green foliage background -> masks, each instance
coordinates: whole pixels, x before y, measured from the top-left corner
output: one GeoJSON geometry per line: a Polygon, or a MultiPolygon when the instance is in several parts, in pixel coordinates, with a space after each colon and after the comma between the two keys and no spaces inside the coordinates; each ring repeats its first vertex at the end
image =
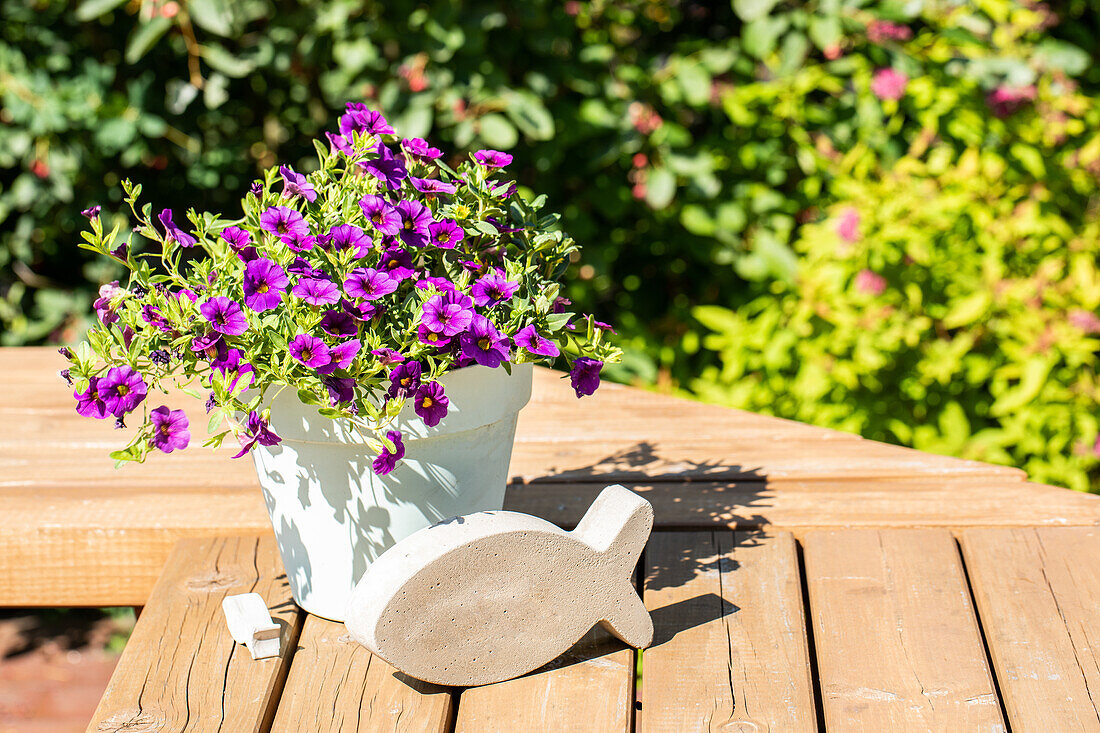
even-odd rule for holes
{"type": "Polygon", "coordinates": [[[520,183],[545,194],[584,250],[569,297],[619,328],[628,358],[616,376],[688,391],[714,401],[828,425],[926,449],[1025,466],[1036,478],[1081,488],[1096,487],[1096,336],[1084,314],[1096,315],[1097,183],[1100,172],[1100,67],[1095,66],[1100,15],[1097,0],[1042,4],[997,0],[853,0],[704,2],[640,0],[369,2],[350,0],[0,1],[0,342],[10,345],[73,341],[85,329],[96,286],[118,274],[75,250],[81,209],[95,202],[117,211],[123,176],[140,183],[155,206],[234,212],[233,207],[260,170],[279,161],[307,168],[313,138],[332,126],[346,101],[366,100],[386,112],[399,131],[459,150],[493,147],[512,151],[520,183]],[[986,96],[1004,86],[1034,90],[1034,98],[1006,117],[994,116],[986,96]],[[874,73],[887,66],[909,77],[903,98],[882,101],[870,90],[874,73]],[[907,26],[911,39],[868,39],[868,26],[883,19],[907,26]],[[840,241],[835,225],[851,207],[861,218],[857,242],[840,241]],[[866,293],[855,282],[864,269],[885,278],[882,293],[866,293]]]}

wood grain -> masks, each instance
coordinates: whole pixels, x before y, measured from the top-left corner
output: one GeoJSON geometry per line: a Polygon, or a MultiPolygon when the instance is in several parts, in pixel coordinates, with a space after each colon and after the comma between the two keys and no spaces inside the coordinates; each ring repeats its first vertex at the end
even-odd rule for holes
{"type": "Polygon", "coordinates": [[[459,700],[455,731],[459,733],[480,733],[547,732],[583,730],[587,733],[628,733],[633,716],[635,653],[600,628],[595,628],[566,654],[545,667],[520,678],[463,691],[459,700]]]}
{"type": "Polygon", "coordinates": [[[181,541],[174,549],[120,659],[106,691],[88,727],[88,732],[153,730],[194,731],[252,731],[266,729],[274,712],[290,655],[299,634],[300,612],[291,600],[290,591],[272,538],[235,537],[181,541]],[[224,596],[254,591],[264,599],[274,619],[282,628],[281,656],[254,661],[244,646],[233,643],[220,608],[224,596]]]}
{"type": "Polygon", "coordinates": [[[416,731],[441,733],[449,728],[452,712],[452,694],[448,688],[437,687],[408,678],[355,642],[342,624],[308,615],[303,629],[272,728],[273,733],[364,731],[416,731]]]}
{"type": "Polygon", "coordinates": [[[825,722],[828,730],[895,731],[1005,731],[1004,724],[955,541],[948,532],[939,530],[854,530],[809,532],[803,540],[805,567],[825,722]]]}
{"type": "Polygon", "coordinates": [[[690,731],[810,731],[817,727],[796,546],[790,533],[711,532],[655,532],[645,552],[645,601],[654,618],[655,642],[643,655],[640,711],[636,730],[646,733],[686,733],[690,731]]]}
{"type": "Polygon", "coordinates": [[[1100,731],[1100,530],[1093,528],[1015,529],[977,529],[964,531],[961,541],[973,591],[1011,727],[1019,731],[1100,731]]]}

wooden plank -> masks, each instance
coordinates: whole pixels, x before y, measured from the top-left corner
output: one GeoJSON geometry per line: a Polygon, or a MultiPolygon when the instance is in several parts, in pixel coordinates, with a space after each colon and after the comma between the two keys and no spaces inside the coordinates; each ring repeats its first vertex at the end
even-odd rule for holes
{"type": "Polygon", "coordinates": [[[449,689],[430,685],[408,678],[355,642],[342,624],[311,616],[307,616],[272,729],[274,733],[297,733],[301,731],[417,731],[441,733],[449,728],[452,710],[452,695],[449,689]]]}
{"type": "Polygon", "coordinates": [[[455,731],[459,733],[512,733],[516,731],[562,731],[583,730],[587,733],[627,733],[631,727],[634,697],[635,653],[600,628],[595,628],[567,653],[542,669],[516,679],[463,691],[459,701],[455,731]]]}
{"type": "Polygon", "coordinates": [[[643,653],[640,711],[637,730],[641,732],[724,731],[810,731],[817,727],[796,545],[790,533],[712,532],[654,532],[645,553],[645,601],[652,614],[655,628],[654,645],[643,653]]]}
{"type": "Polygon", "coordinates": [[[964,532],[961,541],[975,599],[1011,727],[1018,731],[1096,731],[1100,729],[1100,535],[1096,528],[972,529],[964,532]]]}
{"type": "Polygon", "coordinates": [[[806,575],[826,727],[831,730],[900,731],[955,730],[978,731],[1005,731],[1004,724],[955,541],[948,532],[940,530],[853,530],[809,532],[803,541],[806,575]]]}
{"type": "Polygon", "coordinates": [[[299,630],[300,612],[295,606],[272,538],[233,537],[182,541],[175,547],[124,651],[104,695],[88,727],[89,732],[144,730],[253,731],[265,729],[271,721],[299,630]],[[220,607],[224,596],[254,591],[263,597],[282,633],[280,656],[254,661],[246,648],[233,642],[220,607]]]}

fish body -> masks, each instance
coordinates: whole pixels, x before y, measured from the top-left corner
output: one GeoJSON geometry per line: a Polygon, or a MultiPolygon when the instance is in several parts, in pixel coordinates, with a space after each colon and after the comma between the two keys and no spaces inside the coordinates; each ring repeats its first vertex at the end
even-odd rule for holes
{"type": "Polygon", "coordinates": [[[538,668],[565,652],[597,623],[633,647],[645,647],[652,641],[652,621],[630,580],[638,558],[652,528],[653,510],[647,501],[619,485],[604,489],[572,533],[544,520],[517,512],[489,511],[449,519],[415,533],[394,545],[373,562],[357,585],[348,607],[346,626],[353,637],[378,656],[412,677],[442,685],[471,686],[509,679],[538,668]]]}

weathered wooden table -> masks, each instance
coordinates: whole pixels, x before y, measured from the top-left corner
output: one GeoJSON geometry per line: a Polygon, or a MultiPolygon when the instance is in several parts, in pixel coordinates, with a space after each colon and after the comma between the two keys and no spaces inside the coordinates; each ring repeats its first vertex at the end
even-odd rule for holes
{"type": "Polygon", "coordinates": [[[653,502],[658,525],[642,559],[638,584],[657,628],[654,646],[640,655],[597,632],[545,669],[510,682],[465,690],[438,688],[407,679],[349,640],[342,626],[303,614],[292,602],[250,463],[197,449],[115,471],[105,452],[121,439],[106,423],[79,418],[56,373],[61,360],[48,349],[0,350],[0,492],[0,605],[138,605],[143,612],[89,730],[314,731],[340,730],[581,731],[1007,730],[1026,731],[1100,730],[1100,613],[1100,498],[1027,482],[1018,470],[930,455],[795,423],[609,385],[582,402],[552,372],[537,371],[533,401],[521,416],[507,505],[570,527],[606,483],[622,482],[653,502]],[[255,661],[229,638],[219,607],[225,594],[260,592],[283,628],[281,658],[255,661]]]}

